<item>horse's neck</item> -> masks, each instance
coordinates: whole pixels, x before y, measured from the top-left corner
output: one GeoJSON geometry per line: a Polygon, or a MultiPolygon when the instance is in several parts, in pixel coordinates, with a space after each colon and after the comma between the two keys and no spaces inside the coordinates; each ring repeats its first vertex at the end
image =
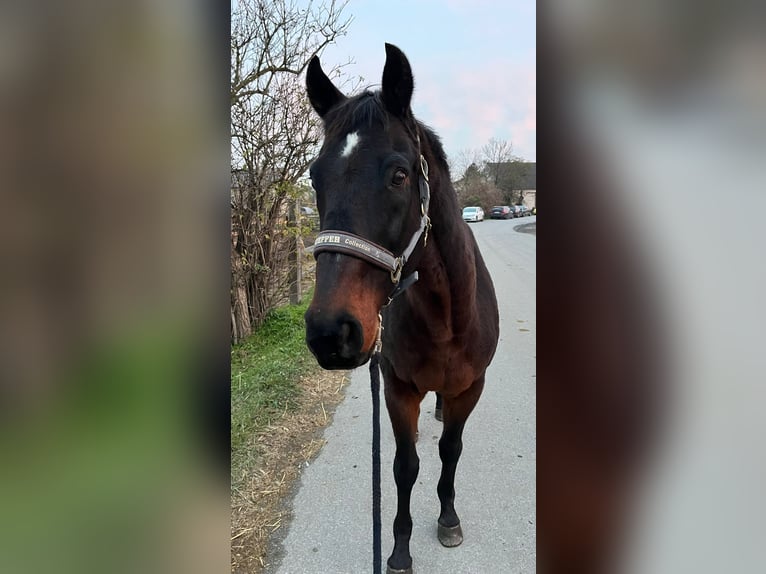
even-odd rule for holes
{"type": "MultiPolygon", "coordinates": [[[[454,192],[446,174],[440,174],[444,179],[434,178],[430,213],[432,228],[429,234],[428,244],[419,268],[421,279],[418,291],[420,305],[439,308],[439,313],[452,332],[459,333],[468,327],[476,294],[476,271],[472,237],[459,216],[456,200],[454,192]]],[[[424,309],[425,313],[437,311],[433,309],[424,309]]],[[[417,308],[418,304],[412,306],[417,308]]]]}

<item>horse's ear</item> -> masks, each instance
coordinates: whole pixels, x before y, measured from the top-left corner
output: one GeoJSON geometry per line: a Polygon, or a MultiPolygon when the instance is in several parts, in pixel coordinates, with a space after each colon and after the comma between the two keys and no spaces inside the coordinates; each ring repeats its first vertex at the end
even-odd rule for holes
{"type": "Polygon", "coordinates": [[[382,83],[382,99],[388,111],[400,117],[404,117],[409,109],[414,86],[414,82],[410,65],[404,53],[394,45],[385,43],[386,60],[383,72],[382,83]]]}
{"type": "Polygon", "coordinates": [[[309,63],[306,76],[306,84],[309,101],[320,117],[324,117],[334,106],[346,99],[346,98],[333,84],[321,68],[320,62],[318,57],[314,56],[309,63]]]}

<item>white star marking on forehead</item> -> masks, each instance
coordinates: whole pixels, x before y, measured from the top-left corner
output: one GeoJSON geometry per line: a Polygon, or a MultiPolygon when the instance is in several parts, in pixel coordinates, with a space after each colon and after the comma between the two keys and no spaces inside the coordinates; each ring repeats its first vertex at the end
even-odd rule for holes
{"type": "Polygon", "coordinates": [[[357,132],[352,132],[347,135],[343,149],[341,153],[341,157],[347,157],[351,154],[353,150],[357,145],[359,141],[359,136],[357,132]]]}

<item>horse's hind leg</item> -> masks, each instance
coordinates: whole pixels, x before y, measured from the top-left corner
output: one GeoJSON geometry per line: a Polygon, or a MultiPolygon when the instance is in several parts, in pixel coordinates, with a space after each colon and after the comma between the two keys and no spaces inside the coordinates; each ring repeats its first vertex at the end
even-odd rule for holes
{"type": "Polygon", "coordinates": [[[436,395],[436,404],[435,408],[434,413],[436,420],[443,421],[443,399],[441,394],[437,392],[436,395]]]}
{"type": "Polygon", "coordinates": [[[419,471],[419,461],[415,445],[419,408],[423,395],[416,392],[413,387],[395,379],[388,373],[385,382],[385,398],[396,442],[396,451],[394,461],[394,476],[397,487],[397,511],[393,526],[394,542],[394,549],[388,560],[388,573],[412,573],[412,560],[409,549],[409,545],[412,529],[412,521],[410,511],[411,492],[419,471]]]}
{"type": "Polygon", "coordinates": [[[457,465],[462,451],[462,433],[467,419],[477,402],[484,385],[483,376],[472,384],[472,386],[457,397],[443,399],[443,413],[444,425],[442,434],[439,444],[439,451],[442,464],[442,470],[437,490],[441,505],[441,510],[438,522],[438,537],[441,544],[447,547],[459,546],[464,541],[460,522],[454,507],[455,492],[454,487],[454,482],[457,465]]]}

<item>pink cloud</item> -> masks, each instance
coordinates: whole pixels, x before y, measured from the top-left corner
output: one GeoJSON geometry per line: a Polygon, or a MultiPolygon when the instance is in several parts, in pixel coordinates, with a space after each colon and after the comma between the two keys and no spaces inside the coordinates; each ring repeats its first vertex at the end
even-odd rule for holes
{"type": "Polygon", "coordinates": [[[536,98],[535,69],[529,65],[515,65],[512,61],[497,59],[475,63],[470,69],[434,70],[421,74],[416,79],[417,85],[414,104],[415,113],[440,134],[448,152],[467,148],[479,149],[492,137],[509,141],[514,145],[514,153],[528,159],[535,158],[536,126],[536,98]]]}

